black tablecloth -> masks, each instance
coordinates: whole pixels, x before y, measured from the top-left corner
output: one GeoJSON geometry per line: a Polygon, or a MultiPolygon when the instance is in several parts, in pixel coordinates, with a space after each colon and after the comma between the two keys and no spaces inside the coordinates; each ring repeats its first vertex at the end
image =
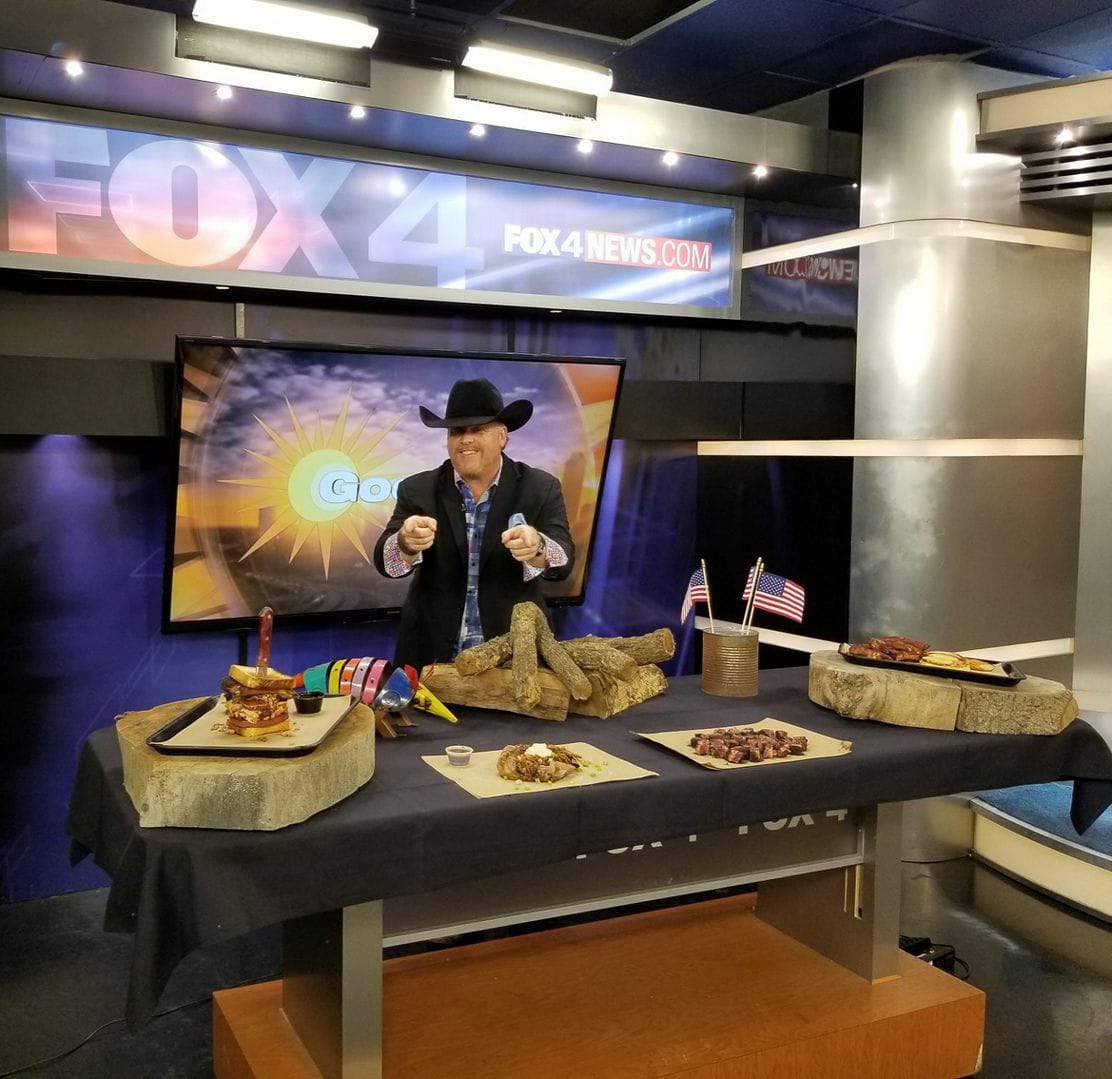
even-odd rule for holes
{"type": "Polygon", "coordinates": [[[378,740],[375,777],[361,790],[304,823],[273,832],[139,827],[137,813],[123,788],[121,760],[114,728],[96,731],[82,749],[67,822],[77,860],[88,852],[112,878],[105,927],[136,934],[127,1016],[134,1025],[149,1017],[174,965],[190,951],[282,920],[375,899],[423,892],[460,881],[573,858],[580,854],[798,814],[1062,779],[1074,779],[1073,824],[1083,832],[1112,801],[1112,751],[1096,731],[1079,719],[1057,736],[997,736],[903,728],[844,719],[811,703],[806,696],[806,669],[760,672],[760,697],[738,701],[704,694],[697,677],[672,679],[667,694],[607,720],[570,716],[565,724],[461,708],[458,726],[421,715],[418,727],[401,740],[378,740]],[[659,773],[659,777],[505,798],[475,799],[419,759],[463,741],[480,750],[537,741],[585,742],[659,773]],[[767,716],[853,742],[850,755],[713,773],[631,733],[760,723],[767,716]]]}

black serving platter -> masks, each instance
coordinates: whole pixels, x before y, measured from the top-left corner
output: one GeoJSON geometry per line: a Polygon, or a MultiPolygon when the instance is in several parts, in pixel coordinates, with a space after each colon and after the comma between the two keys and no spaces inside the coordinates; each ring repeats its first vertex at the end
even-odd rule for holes
{"type": "Polygon", "coordinates": [[[898,670],[935,677],[949,678],[1006,687],[1014,686],[1027,677],[1012,664],[1005,662],[1001,663],[985,660],[981,662],[993,662],[994,670],[990,672],[983,672],[938,666],[911,661],[881,660],[849,653],[849,645],[844,643],[839,646],[839,652],[847,661],[865,666],[898,670]]]}
{"type": "Polygon", "coordinates": [[[160,753],[175,755],[204,756],[287,757],[306,755],[315,750],[358,703],[347,695],[325,695],[321,713],[311,715],[290,713],[295,727],[294,737],[282,733],[251,739],[225,732],[213,731],[214,713],[221,703],[220,696],[209,697],[191,706],[148,737],[147,744],[160,753]],[[189,737],[192,728],[195,737],[189,737]]]}

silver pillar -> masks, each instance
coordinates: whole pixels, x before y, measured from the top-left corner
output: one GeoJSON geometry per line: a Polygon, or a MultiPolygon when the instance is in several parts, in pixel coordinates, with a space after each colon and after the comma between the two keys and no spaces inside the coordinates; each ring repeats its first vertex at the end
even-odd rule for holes
{"type": "MultiPolygon", "coordinates": [[[[915,238],[895,239],[861,248],[856,395],[857,438],[963,439],[1081,438],[1084,412],[1088,254],[1056,247],[1053,234],[1042,244],[1018,242],[1017,226],[1071,234],[1086,231],[1077,217],[1018,203],[1018,158],[975,152],[979,115],[976,92],[1022,82],[1024,78],[962,63],[917,62],[885,71],[865,81],[861,224],[919,222],[915,238]],[[988,239],[954,235],[953,220],[1000,226],[988,239]]],[[[960,650],[1072,636],[1082,469],[1080,457],[998,456],[859,458],[854,475],[849,626],[851,639],[894,632],[921,637],[944,649],[960,650]]],[[[960,815],[970,816],[967,804],[954,800],[908,803],[904,824],[904,857],[928,862],[962,854],[960,815]]],[[[1031,672],[1070,682],[1069,658],[1024,665],[1031,672]]]]}
{"type": "Polygon", "coordinates": [[[1081,495],[1082,517],[1078,573],[1073,688],[1083,706],[1112,712],[1112,302],[1112,211],[1100,211],[1093,213],[1091,262],[1086,407],[1084,431],[1085,454],[1081,495]]]}
{"type": "Polygon", "coordinates": [[[1088,229],[1066,212],[1021,205],[1017,198],[1020,161],[1015,156],[977,152],[974,144],[981,117],[976,93],[1039,81],[1033,77],[954,61],[912,61],[866,78],[863,122],[861,186],[861,225],[924,219],[962,219],[1082,232],[1088,229]]]}
{"type": "MultiPolygon", "coordinates": [[[[998,240],[933,234],[932,222],[953,219],[1078,232],[1076,219],[1018,204],[1017,161],[1004,155],[976,154],[977,91],[1022,78],[954,62],[920,62],[886,71],[866,80],[862,172],[862,225],[918,220],[923,235],[862,247],[858,333],[856,429],[857,438],[1081,438],[1083,415],[1088,255],[1078,251],[1017,241],[1008,227],[998,240]]],[[[1080,457],[987,456],[860,459],[855,468],[850,613],[851,637],[900,632],[926,638],[939,647],[955,650],[1072,635],[1079,521],[1080,457]]],[[[1044,662],[1039,672],[1069,680],[1068,662],[1051,671],[1044,662]]]]}

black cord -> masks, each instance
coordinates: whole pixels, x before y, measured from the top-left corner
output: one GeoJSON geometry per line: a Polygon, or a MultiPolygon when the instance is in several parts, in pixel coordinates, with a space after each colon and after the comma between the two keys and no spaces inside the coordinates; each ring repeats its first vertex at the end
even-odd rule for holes
{"type": "Polygon", "coordinates": [[[6,1079],[11,1076],[17,1075],[64,1058],[81,1048],[102,1031],[124,1021],[123,1018],[116,1018],[102,1024],[87,1035],[81,1041],[69,1048],[60,1052],[20,1066],[12,1070],[0,1074],[0,1079],[6,1079]]]}
{"type": "Polygon", "coordinates": [[[962,981],[967,981],[970,975],[970,969],[968,963],[957,955],[952,945],[939,942],[932,942],[934,947],[946,948],[950,948],[953,953],[951,961],[955,966],[959,963],[964,973],[959,973],[955,970],[949,970],[948,973],[962,981]]]}
{"type": "MultiPolygon", "coordinates": [[[[125,1021],[125,1017],[118,1017],[100,1025],[71,1047],[54,1054],[20,1066],[12,1070],[0,1073],[0,1079],[6,1079],[63,1059],[79,1050],[106,1029],[125,1021]]],[[[151,1017],[152,1021],[202,1004],[211,1003],[212,997],[210,993],[208,996],[181,1004],[156,1013],[151,1017]]],[[[232,989],[266,980],[272,980],[272,978],[254,979],[241,982],[227,988],[232,989]]]]}

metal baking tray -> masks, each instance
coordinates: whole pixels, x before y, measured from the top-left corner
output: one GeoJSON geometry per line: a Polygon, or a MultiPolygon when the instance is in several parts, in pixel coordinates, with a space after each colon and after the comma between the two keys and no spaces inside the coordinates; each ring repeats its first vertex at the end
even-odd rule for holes
{"type": "Polygon", "coordinates": [[[1010,663],[982,660],[993,663],[993,671],[983,672],[938,666],[911,661],[889,660],[881,660],[849,654],[847,642],[839,645],[839,652],[847,661],[865,666],[884,668],[937,677],[949,678],[999,686],[1014,686],[1027,677],[1010,663]]]}
{"type": "Polygon", "coordinates": [[[320,713],[311,715],[297,713],[289,701],[292,727],[290,731],[253,738],[248,738],[231,733],[223,723],[223,705],[221,696],[209,697],[191,706],[148,737],[147,744],[160,753],[199,756],[291,757],[309,754],[320,745],[357,704],[347,695],[324,696],[320,713]]]}

